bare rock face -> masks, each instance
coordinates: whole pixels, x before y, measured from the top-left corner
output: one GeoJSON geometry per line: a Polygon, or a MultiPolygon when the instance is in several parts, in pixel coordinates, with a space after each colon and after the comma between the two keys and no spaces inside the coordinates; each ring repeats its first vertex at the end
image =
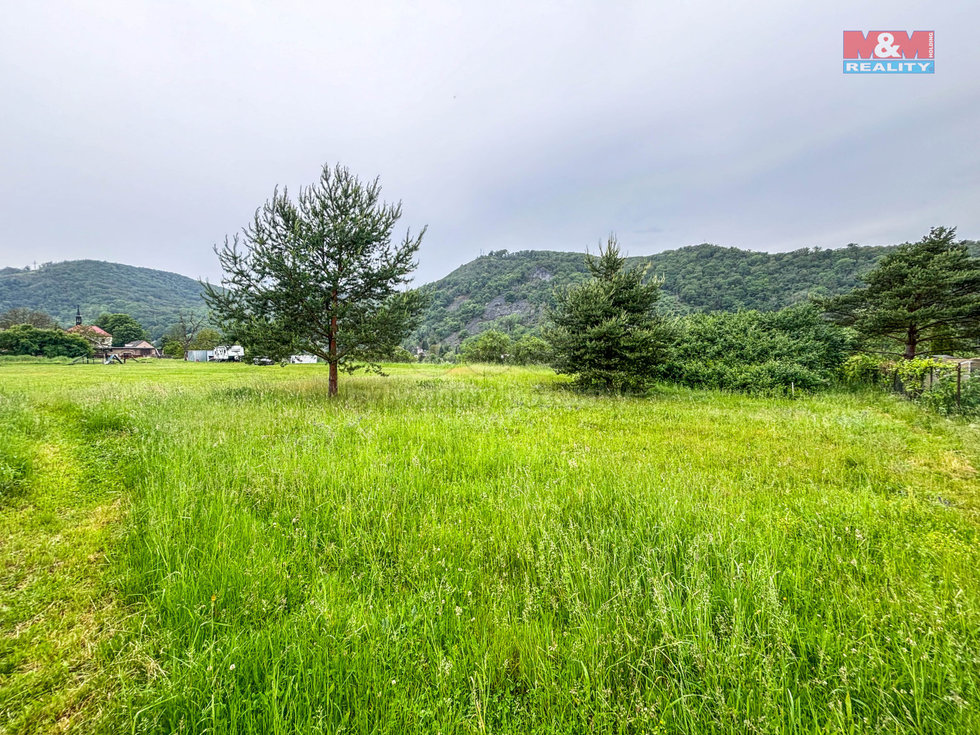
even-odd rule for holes
{"type": "Polygon", "coordinates": [[[531,275],[531,278],[536,280],[549,281],[553,278],[553,275],[548,271],[542,267],[537,267],[531,275]]]}
{"type": "Polygon", "coordinates": [[[484,321],[492,320],[518,313],[524,315],[532,313],[534,309],[533,305],[527,300],[518,300],[508,304],[503,296],[498,296],[491,300],[487,305],[484,311],[483,318],[484,321]]]}
{"type": "Polygon", "coordinates": [[[446,308],[447,312],[451,312],[456,310],[467,300],[467,296],[463,295],[457,295],[454,299],[446,308]]]}
{"type": "Polygon", "coordinates": [[[466,326],[467,332],[474,333],[481,331],[481,324],[514,314],[519,314],[523,316],[528,316],[536,313],[535,307],[528,300],[518,300],[509,304],[503,296],[497,296],[490,301],[485,308],[482,316],[472,319],[466,326]]]}

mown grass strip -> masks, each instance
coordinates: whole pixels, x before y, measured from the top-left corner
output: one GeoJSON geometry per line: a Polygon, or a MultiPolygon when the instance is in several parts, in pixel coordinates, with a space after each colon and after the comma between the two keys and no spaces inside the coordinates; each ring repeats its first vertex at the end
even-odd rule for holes
{"type": "Polygon", "coordinates": [[[122,484],[107,482],[102,470],[113,465],[97,455],[101,444],[104,450],[108,437],[87,430],[74,407],[66,413],[65,404],[53,405],[30,401],[21,395],[0,394],[0,464],[9,468],[0,496],[0,691],[0,731],[14,733],[93,731],[109,704],[113,673],[105,669],[103,648],[121,626],[119,605],[105,574],[109,566],[106,556],[118,539],[126,501],[122,484]]]}

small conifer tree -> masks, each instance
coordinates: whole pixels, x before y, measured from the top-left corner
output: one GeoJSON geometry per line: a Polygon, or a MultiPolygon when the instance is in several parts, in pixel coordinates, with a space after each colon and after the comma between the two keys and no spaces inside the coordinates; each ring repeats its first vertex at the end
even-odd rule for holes
{"type": "Polygon", "coordinates": [[[585,256],[592,278],[578,286],[556,290],[553,305],[548,314],[549,323],[544,332],[553,352],[552,365],[558,373],[573,375],[582,387],[609,391],[640,391],[651,381],[656,366],[664,360],[673,332],[654,308],[660,293],[660,280],[646,278],[647,267],[627,269],[615,238],[611,236],[597,256],[585,256]]]}

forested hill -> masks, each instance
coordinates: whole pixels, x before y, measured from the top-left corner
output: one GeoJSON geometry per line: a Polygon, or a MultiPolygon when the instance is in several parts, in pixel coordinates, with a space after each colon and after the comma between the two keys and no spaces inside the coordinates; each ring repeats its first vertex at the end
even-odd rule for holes
{"type": "MultiPolygon", "coordinates": [[[[804,249],[783,253],[762,253],[704,244],[629,259],[631,265],[649,261],[651,274],[664,278],[662,308],[673,313],[707,310],[776,309],[805,299],[808,294],[821,295],[838,294],[859,285],[858,277],[892,248],[852,246],[834,250],[804,249]]],[[[517,335],[538,329],[554,287],[583,281],[588,276],[583,254],[551,251],[494,252],[463,265],[444,278],[426,286],[434,298],[411,342],[427,347],[436,344],[454,348],[462,338],[492,327],[517,335]]],[[[175,320],[179,310],[205,311],[198,281],[170,272],[92,260],[47,264],[36,270],[0,268],[0,312],[20,306],[46,311],[66,327],[74,324],[75,307],[80,304],[85,323],[92,323],[104,312],[130,314],[140,322],[155,341],[175,320]]],[[[970,243],[974,256],[980,252],[977,242],[970,243]]]]}
{"type": "Polygon", "coordinates": [[[0,269],[0,312],[16,307],[28,307],[49,313],[64,326],[74,325],[76,306],[80,306],[85,323],[92,323],[103,313],[128,313],[141,323],[153,339],[159,338],[181,309],[204,312],[200,284],[193,279],[170,272],[92,260],[79,260],[47,264],[36,270],[9,268],[0,269]]]}
{"type": "MultiPolygon", "coordinates": [[[[891,246],[850,246],[834,250],[804,249],[782,253],[763,253],[704,244],[628,259],[631,265],[650,262],[650,273],[664,278],[662,308],[674,313],[705,310],[776,309],[804,300],[808,295],[827,295],[841,293],[859,285],[858,276],[869,269],[891,246]]],[[[448,276],[428,286],[434,297],[416,337],[422,344],[455,346],[460,339],[492,327],[514,334],[537,328],[555,286],[576,283],[588,277],[582,253],[539,251],[494,251],[458,268],[448,276]]]]}

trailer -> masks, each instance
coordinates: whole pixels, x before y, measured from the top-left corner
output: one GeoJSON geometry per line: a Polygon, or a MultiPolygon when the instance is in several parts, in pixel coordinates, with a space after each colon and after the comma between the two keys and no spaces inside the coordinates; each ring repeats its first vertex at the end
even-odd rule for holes
{"type": "Polygon", "coordinates": [[[209,359],[210,361],[221,362],[240,362],[244,356],[244,348],[240,345],[220,345],[215,347],[209,359]]]}

